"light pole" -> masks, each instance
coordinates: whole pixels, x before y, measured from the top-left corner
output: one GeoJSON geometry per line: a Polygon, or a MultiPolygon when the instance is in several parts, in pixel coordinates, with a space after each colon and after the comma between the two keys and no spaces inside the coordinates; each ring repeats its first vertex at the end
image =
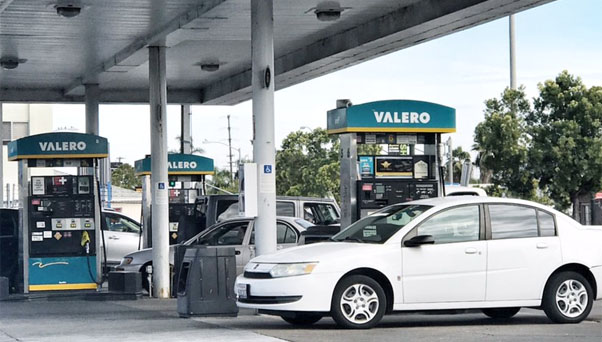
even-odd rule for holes
{"type": "MultiPolygon", "coordinates": [[[[220,144],[229,147],[230,150],[229,155],[230,165],[231,181],[233,181],[232,164],[231,158],[232,156],[231,149],[236,150],[238,153],[238,163],[236,164],[239,164],[241,160],[241,149],[235,147],[230,144],[222,142],[216,141],[209,141],[205,139],[203,142],[205,144],[220,144]]],[[[240,169],[238,165],[237,170],[240,169]]]]}

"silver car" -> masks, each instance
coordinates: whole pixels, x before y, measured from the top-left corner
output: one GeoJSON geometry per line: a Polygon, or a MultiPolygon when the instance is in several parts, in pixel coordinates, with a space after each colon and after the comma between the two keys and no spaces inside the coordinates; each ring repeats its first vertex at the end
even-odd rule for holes
{"type": "MultiPolygon", "coordinates": [[[[185,245],[200,245],[234,247],[236,252],[237,274],[241,274],[247,262],[255,256],[254,235],[254,218],[235,218],[218,223],[212,226],[182,244],[185,245]]],[[[280,249],[296,246],[300,237],[300,233],[304,231],[313,224],[303,219],[292,217],[277,217],[277,248],[280,249]]],[[[152,264],[152,248],[142,249],[142,250],[127,254],[116,268],[117,271],[141,272],[143,287],[148,291],[148,285],[146,267],[152,264]]],[[[170,246],[170,265],[173,266],[175,250],[174,246],[170,246]]]]}

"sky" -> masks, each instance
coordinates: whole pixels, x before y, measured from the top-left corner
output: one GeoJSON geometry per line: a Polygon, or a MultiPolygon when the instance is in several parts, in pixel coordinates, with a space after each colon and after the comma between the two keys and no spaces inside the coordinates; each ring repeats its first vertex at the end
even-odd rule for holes
{"type": "MultiPolygon", "coordinates": [[[[433,102],[456,108],[457,132],[443,137],[452,136],[454,147],[461,146],[465,150],[472,149],[475,126],[482,120],[485,100],[499,96],[509,84],[508,17],[386,55],[276,92],[275,97],[275,113],[276,147],[291,132],[301,129],[326,128],[326,112],[334,108],[337,99],[350,99],[354,104],[391,99],[409,99],[433,102]]],[[[538,94],[537,84],[554,77],[564,70],[581,77],[587,86],[602,85],[602,0],[558,0],[515,15],[517,83],[524,86],[530,99],[538,94]]],[[[213,158],[217,167],[228,168],[227,115],[231,115],[232,147],[240,149],[242,158],[252,159],[252,113],[251,100],[234,106],[192,106],[191,128],[194,146],[202,148],[205,156],[213,158]],[[216,143],[202,143],[209,140],[216,143]]],[[[149,109],[147,105],[100,105],[100,135],[109,139],[111,160],[132,163],[150,153],[149,109]]],[[[85,129],[84,105],[56,104],[54,108],[54,129],[61,127],[74,127],[83,133],[85,129]]],[[[168,150],[179,149],[180,106],[170,105],[168,109],[168,150]]],[[[233,149],[234,160],[238,159],[238,152],[233,149]]]]}

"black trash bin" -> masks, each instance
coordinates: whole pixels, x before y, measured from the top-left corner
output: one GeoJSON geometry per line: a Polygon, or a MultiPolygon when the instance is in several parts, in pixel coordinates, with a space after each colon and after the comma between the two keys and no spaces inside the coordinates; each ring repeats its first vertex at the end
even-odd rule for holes
{"type": "Polygon", "coordinates": [[[199,316],[236,316],[238,311],[234,289],[234,284],[236,276],[235,248],[195,246],[186,249],[180,268],[177,283],[178,294],[177,303],[177,309],[180,317],[199,316]]]}

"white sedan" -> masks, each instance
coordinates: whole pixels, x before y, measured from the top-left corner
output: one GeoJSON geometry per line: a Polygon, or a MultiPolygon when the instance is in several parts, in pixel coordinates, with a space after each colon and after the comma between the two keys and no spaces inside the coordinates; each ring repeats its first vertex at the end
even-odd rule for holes
{"type": "Polygon", "coordinates": [[[578,323],[587,317],[595,299],[602,299],[602,228],[582,226],[569,217],[553,209],[533,202],[509,199],[461,196],[423,200],[394,205],[360,220],[333,237],[334,241],[297,247],[252,259],[246,266],[244,273],[237,278],[235,286],[239,307],[258,309],[262,313],[278,315],[291,324],[312,324],[328,314],[340,325],[349,328],[371,328],[387,313],[418,310],[465,309],[481,309],[488,316],[495,318],[510,318],[523,307],[542,308],[552,321],[560,323],[578,323]]]}

